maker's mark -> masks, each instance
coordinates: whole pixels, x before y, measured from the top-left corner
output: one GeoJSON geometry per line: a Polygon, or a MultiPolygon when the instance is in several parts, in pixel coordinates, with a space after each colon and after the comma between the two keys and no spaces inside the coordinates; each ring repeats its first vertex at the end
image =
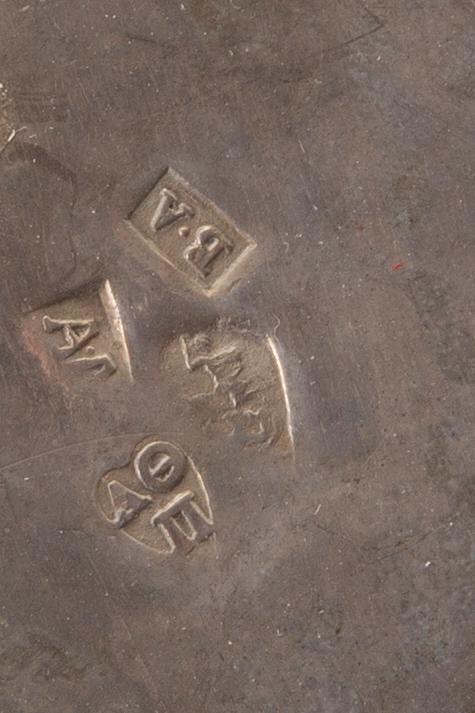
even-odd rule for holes
{"type": "Polygon", "coordinates": [[[124,373],[132,379],[130,358],[121,316],[109,281],[105,281],[98,289],[87,290],[77,295],[35,311],[28,316],[25,323],[24,336],[29,349],[33,351],[48,373],[53,362],[66,379],[91,377],[94,381],[107,379],[117,373],[124,373]]]}
{"type": "Polygon", "coordinates": [[[255,242],[241,231],[210,201],[195,190],[172,169],[168,170],[130,217],[130,222],[149,246],[165,260],[206,291],[217,288],[240,260],[255,246],[255,242]]]}

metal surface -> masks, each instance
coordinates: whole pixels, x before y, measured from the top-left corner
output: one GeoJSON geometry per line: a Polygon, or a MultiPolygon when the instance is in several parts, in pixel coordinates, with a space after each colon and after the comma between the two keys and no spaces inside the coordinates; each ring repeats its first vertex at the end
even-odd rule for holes
{"type": "Polygon", "coordinates": [[[1,0],[0,5],[0,405],[0,712],[16,713],[474,713],[470,553],[475,413],[474,94],[475,6],[468,0],[234,0],[84,0],[1,0]]]}

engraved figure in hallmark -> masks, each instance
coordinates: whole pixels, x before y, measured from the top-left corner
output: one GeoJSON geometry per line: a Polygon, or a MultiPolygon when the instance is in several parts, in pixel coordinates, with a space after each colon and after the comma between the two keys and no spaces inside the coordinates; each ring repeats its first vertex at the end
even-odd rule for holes
{"type": "Polygon", "coordinates": [[[93,319],[72,320],[62,319],[54,319],[44,314],[42,321],[44,331],[49,334],[60,332],[64,340],[62,344],[55,346],[55,353],[58,358],[68,364],[80,370],[89,371],[96,375],[110,376],[118,369],[111,356],[105,353],[97,354],[95,347],[88,343],[98,335],[99,331],[93,319]],[[72,358],[83,348],[84,352],[72,358]]]}
{"type": "Polygon", "coordinates": [[[266,448],[277,443],[282,451],[288,451],[292,446],[288,407],[280,363],[273,341],[269,337],[252,333],[248,327],[233,326],[228,320],[223,319],[194,335],[182,335],[169,352],[171,360],[178,358],[176,352],[179,346],[189,378],[183,382],[182,392],[194,406],[195,414],[203,419],[203,427],[218,426],[242,445],[266,448]]]}
{"type": "Polygon", "coordinates": [[[152,230],[157,231],[166,226],[170,225],[176,221],[187,216],[192,218],[194,214],[193,209],[184,202],[180,202],[176,194],[167,188],[163,188],[160,192],[159,199],[156,209],[152,215],[150,223],[152,230]]]}
{"type": "Polygon", "coordinates": [[[174,444],[150,438],[137,446],[128,463],[118,470],[109,471],[100,480],[96,490],[97,502],[109,525],[122,531],[137,541],[152,547],[165,554],[177,552],[186,554],[214,534],[213,520],[206,490],[201,477],[191,460],[174,444]]]}
{"type": "Polygon", "coordinates": [[[275,428],[275,424],[271,416],[261,409],[252,410],[251,408],[245,408],[239,413],[237,402],[235,408],[228,413],[225,418],[232,426],[232,432],[241,440],[253,445],[269,445],[274,441],[275,428]]]}
{"type": "Polygon", "coordinates": [[[214,531],[212,524],[195,501],[194,492],[187,491],[178,495],[164,508],[155,513],[151,520],[152,526],[159,526],[170,546],[171,551],[179,550],[186,553],[211,536],[214,531]]]}
{"type": "Polygon", "coordinates": [[[269,444],[275,436],[275,428],[270,414],[266,414],[257,383],[252,380],[244,368],[244,357],[242,347],[237,343],[226,343],[213,350],[211,343],[202,334],[189,341],[184,337],[181,338],[182,349],[187,367],[191,371],[202,369],[210,377],[211,389],[194,395],[193,399],[204,399],[216,404],[222,412],[221,418],[229,427],[232,433],[249,444],[269,444]]]}
{"type": "Polygon", "coordinates": [[[206,225],[201,227],[197,230],[195,240],[192,245],[187,248],[184,254],[186,258],[200,273],[205,278],[212,272],[214,261],[224,252],[230,253],[233,248],[232,242],[228,239],[213,226],[206,225]]]}

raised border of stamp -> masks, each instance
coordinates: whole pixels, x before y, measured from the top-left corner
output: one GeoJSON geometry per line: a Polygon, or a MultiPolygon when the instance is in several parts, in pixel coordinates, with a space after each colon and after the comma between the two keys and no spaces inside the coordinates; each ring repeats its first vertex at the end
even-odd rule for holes
{"type": "Polygon", "coordinates": [[[112,289],[110,281],[106,278],[99,291],[99,296],[113,335],[117,341],[121,344],[122,348],[124,364],[131,382],[133,380],[132,368],[130,355],[124,327],[118,304],[112,289]]]}

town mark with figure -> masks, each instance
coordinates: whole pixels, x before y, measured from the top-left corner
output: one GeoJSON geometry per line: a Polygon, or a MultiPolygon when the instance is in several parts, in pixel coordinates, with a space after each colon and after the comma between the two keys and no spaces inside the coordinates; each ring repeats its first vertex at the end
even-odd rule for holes
{"type": "Polygon", "coordinates": [[[205,432],[226,435],[241,445],[261,449],[274,448],[283,454],[293,452],[293,434],[290,405],[282,361],[275,340],[268,336],[253,331],[247,326],[239,326],[226,319],[220,319],[207,328],[194,334],[183,334],[172,342],[164,352],[162,367],[177,388],[177,392],[189,403],[193,416],[205,432]]]}

